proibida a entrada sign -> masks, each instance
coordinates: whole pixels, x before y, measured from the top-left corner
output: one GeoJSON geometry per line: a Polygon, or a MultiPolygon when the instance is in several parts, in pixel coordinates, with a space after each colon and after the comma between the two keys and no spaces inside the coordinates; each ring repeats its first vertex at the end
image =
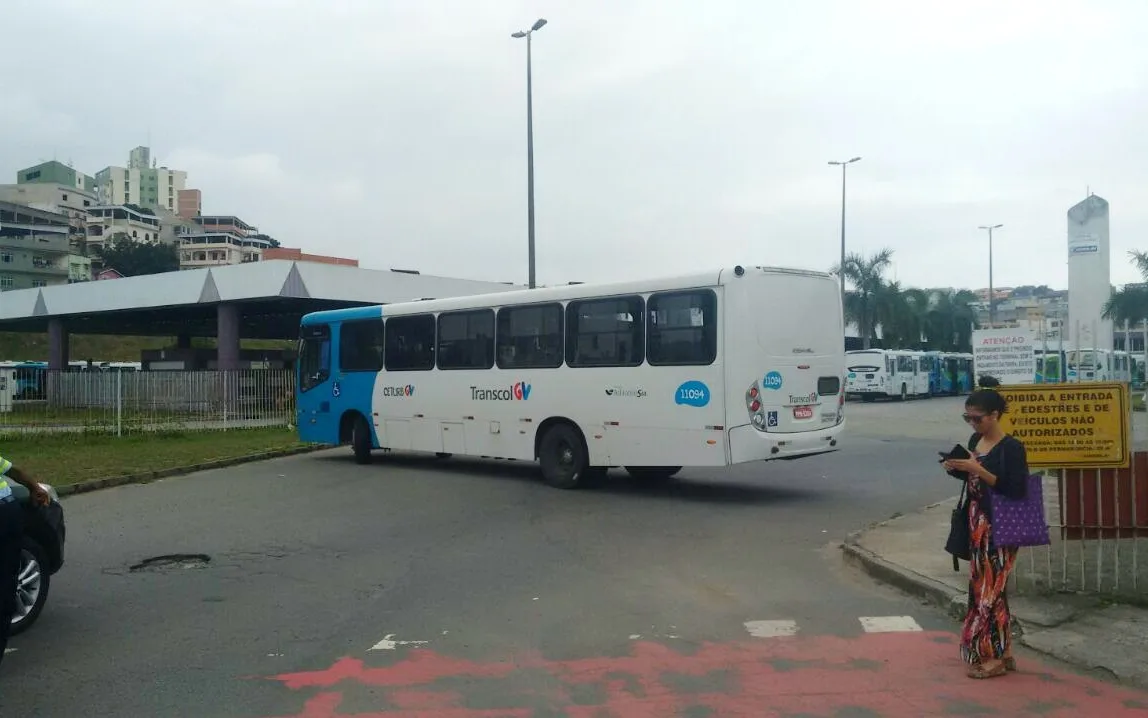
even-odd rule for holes
{"type": "Polygon", "coordinates": [[[974,360],[974,370],[977,377],[988,375],[998,379],[1002,385],[1026,385],[1035,383],[1036,358],[1035,353],[1035,333],[1020,329],[983,329],[973,331],[972,341],[974,360]]]}

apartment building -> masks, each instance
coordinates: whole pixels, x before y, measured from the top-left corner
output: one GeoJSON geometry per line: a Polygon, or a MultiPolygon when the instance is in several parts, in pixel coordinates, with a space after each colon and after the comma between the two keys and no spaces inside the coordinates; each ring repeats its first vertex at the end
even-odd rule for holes
{"type": "Polygon", "coordinates": [[[180,217],[186,220],[193,220],[202,214],[202,194],[200,190],[196,189],[187,189],[177,192],[177,209],[176,214],[180,217]]]}
{"type": "Polygon", "coordinates": [[[96,179],[78,171],[63,163],[54,160],[16,171],[16,184],[56,184],[75,189],[94,193],[96,189],[96,179]]]}
{"type": "Polygon", "coordinates": [[[232,215],[208,215],[195,217],[193,221],[198,227],[197,231],[184,233],[179,237],[181,269],[191,269],[214,266],[238,264],[260,261],[264,250],[274,246],[271,238],[258,233],[258,228],[232,215]]]}
{"type": "Polygon", "coordinates": [[[68,283],[71,275],[70,256],[72,255],[70,237],[71,228],[69,215],[49,212],[13,202],[0,201],[0,291],[33,288],[68,283]]]}
{"type": "Polygon", "coordinates": [[[86,241],[89,247],[100,247],[114,235],[121,234],[141,242],[153,242],[160,241],[162,228],[160,217],[125,206],[115,206],[102,205],[89,208],[88,213],[86,241]]]}
{"type": "Polygon", "coordinates": [[[94,191],[56,182],[31,182],[23,183],[0,185],[0,200],[23,205],[48,212],[69,216],[70,235],[73,251],[82,254],[86,233],[88,210],[98,203],[94,191]]]}
{"type": "Polygon", "coordinates": [[[148,147],[140,146],[131,150],[127,167],[109,166],[96,174],[95,181],[100,203],[104,205],[133,205],[154,210],[162,208],[174,214],[178,209],[178,194],[186,188],[186,171],[173,170],[163,166],[157,167],[148,147]]]}

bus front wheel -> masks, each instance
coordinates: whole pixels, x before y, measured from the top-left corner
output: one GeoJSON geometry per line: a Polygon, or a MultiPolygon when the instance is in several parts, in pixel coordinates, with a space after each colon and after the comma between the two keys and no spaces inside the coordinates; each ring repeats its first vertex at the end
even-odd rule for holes
{"type": "Polygon", "coordinates": [[[370,429],[365,420],[361,415],[353,421],[351,443],[356,463],[364,465],[372,463],[372,443],[370,429]]]}
{"type": "Polygon", "coordinates": [[[580,434],[569,424],[561,423],[550,427],[542,437],[539,447],[539,462],[544,480],[551,486],[563,489],[574,489],[586,485],[592,478],[593,470],[589,467],[587,452],[580,434]]]}

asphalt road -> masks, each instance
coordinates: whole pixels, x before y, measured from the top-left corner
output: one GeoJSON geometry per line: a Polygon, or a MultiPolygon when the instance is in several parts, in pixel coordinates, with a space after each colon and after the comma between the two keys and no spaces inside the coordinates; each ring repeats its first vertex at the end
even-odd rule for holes
{"type": "MultiPolygon", "coordinates": [[[[897,438],[899,415],[887,420],[886,439],[856,431],[841,452],[811,459],[691,472],[664,486],[635,485],[622,474],[599,491],[564,492],[544,486],[532,465],[391,455],[368,467],[356,466],[342,449],[69,498],[69,557],[39,624],[16,640],[0,671],[0,716],[450,716],[925,715],[966,705],[952,622],[931,608],[875,584],[844,565],[835,544],[853,529],[949,496],[953,482],[935,469],[938,440],[897,438]],[[132,570],[148,558],[172,554],[205,555],[207,564],[132,570]]],[[[1048,699],[1052,678],[1066,685],[1065,705],[1113,712],[1121,706],[1107,689],[1046,673],[1015,678],[1006,690],[990,687],[1007,701],[1048,699]]],[[[912,405],[887,405],[876,418],[912,405]]]]}

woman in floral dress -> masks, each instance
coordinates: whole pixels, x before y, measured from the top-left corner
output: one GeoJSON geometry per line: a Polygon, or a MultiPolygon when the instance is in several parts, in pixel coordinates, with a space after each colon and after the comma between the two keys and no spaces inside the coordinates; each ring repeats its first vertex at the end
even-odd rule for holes
{"type": "Polygon", "coordinates": [[[992,389],[980,388],[966,400],[964,419],[976,432],[970,440],[973,456],[969,459],[952,459],[945,462],[945,469],[967,475],[967,513],[971,542],[970,578],[968,608],[961,635],[961,655],[966,664],[968,677],[980,679],[1000,676],[1017,669],[1011,651],[1011,620],[1006,593],[1007,582],[1015,563],[1017,547],[999,546],[993,541],[992,520],[992,497],[995,492],[1017,500],[1025,496],[1028,471],[1025,447],[1021,441],[1004,433],[998,422],[1008,408],[1003,395],[992,389]]]}

